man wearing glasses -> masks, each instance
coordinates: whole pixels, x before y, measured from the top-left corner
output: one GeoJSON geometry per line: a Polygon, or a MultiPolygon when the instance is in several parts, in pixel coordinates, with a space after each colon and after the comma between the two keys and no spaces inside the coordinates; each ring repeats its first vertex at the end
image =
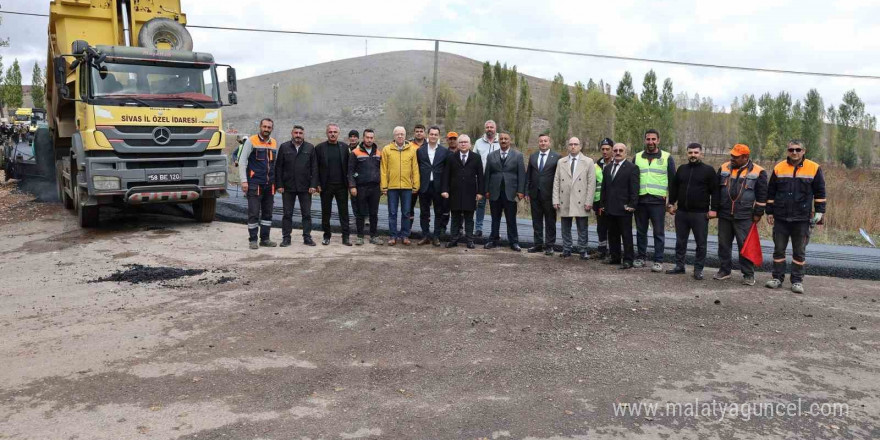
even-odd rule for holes
{"type": "Polygon", "coordinates": [[[633,249],[632,220],[633,213],[638,202],[638,196],[640,180],[640,170],[633,163],[626,161],[627,147],[624,143],[618,143],[613,146],[613,159],[603,168],[603,180],[600,199],[600,215],[607,216],[608,227],[609,257],[602,262],[609,264],[620,264],[620,269],[629,269],[633,267],[634,253],[633,249]],[[623,254],[621,254],[621,240],[623,244],[623,254]]]}
{"type": "Polygon", "coordinates": [[[805,263],[805,253],[812,226],[823,223],[826,206],[826,196],[824,174],[817,163],[805,158],[805,148],[801,140],[793,140],[788,143],[788,155],[786,159],[775,166],[768,183],[767,220],[773,227],[774,250],[772,279],[764,285],[768,288],[775,289],[781,287],[784,281],[786,269],[786,249],[790,240],[792,244],[792,266],[790,279],[792,293],[804,294],[803,280],[805,263]]]}

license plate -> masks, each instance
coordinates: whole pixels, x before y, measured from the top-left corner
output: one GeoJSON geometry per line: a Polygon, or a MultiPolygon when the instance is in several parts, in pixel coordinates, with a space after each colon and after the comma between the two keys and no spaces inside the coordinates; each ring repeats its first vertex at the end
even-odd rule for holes
{"type": "Polygon", "coordinates": [[[175,182],[181,180],[181,173],[157,173],[155,174],[147,174],[147,181],[152,183],[175,182]]]}

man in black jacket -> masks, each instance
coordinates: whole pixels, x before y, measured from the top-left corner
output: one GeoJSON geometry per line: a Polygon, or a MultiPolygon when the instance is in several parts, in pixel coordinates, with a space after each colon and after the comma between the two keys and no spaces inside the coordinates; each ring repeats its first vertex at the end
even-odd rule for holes
{"type": "MultiPolygon", "coordinates": [[[[591,257],[596,258],[601,260],[606,258],[608,254],[608,247],[607,234],[608,226],[606,216],[600,215],[599,212],[600,208],[599,203],[595,203],[593,207],[596,217],[598,245],[597,250],[591,257]]],[[[595,163],[599,168],[597,172],[597,180],[603,177],[602,172],[605,165],[612,161],[612,150],[614,143],[612,139],[606,137],[599,142],[599,148],[601,152],[601,156],[595,163]]],[[[601,197],[601,182],[597,182],[596,197],[601,197]]]]}
{"type": "Polygon", "coordinates": [[[380,195],[381,152],[374,142],[374,130],[369,128],[364,131],[364,140],[358,147],[353,150],[349,159],[349,170],[348,177],[350,193],[357,206],[355,212],[357,237],[355,245],[364,245],[364,235],[365,219],[369,214],[370,222],[370,244],[382,245],[377,235],[378,213],[380,195]]]}
{"type": "Polygon", "coordinates": [[[447,199],[441,198],[441,183],[445,177],[445,164],[449,153],[447,149],[439,143],[440,135],[440,130],[438,126],[431,126],[428,130],[427,143],[418,149],[416,154],[419,168],[420,184],[419,189],[420,211],[420,221],[423,237],[419,245],[433,244],[435,246],[440,246],[440,237],[446,229],[449,216],[447,199]],[[430,227],[431,211],[432,204],[434,212],[434,229],[432,234],[430,227]]]}
{"type": "Polygon", "coordinates": [[[717,217],[718,201],[712,197],[717,191],[717,175],[713,167],[702,162],[703,154],[702,145],[698,143],[690,143],[687,148],[688,163],[679,167],[671,182],[668,211],[675,216],[676,243],[675,268],[666,271],[667,274],[685,274],[685,259],[689,234],[692,230],[696,244],[696,256],[694,266],[693,279],[703,280],[703,271],[706,254],[709,219],[717,217]]]}
{"type": "Polygon", "coordinates": [[[282,247],[291,246],[292,217],[296,201],[299,200],[302,223],[304,244],[310,246],[316,246],[310,235],[312,229],[311,216],[311,200],[318,187],[318,174],[317,159],[314,145],[304,141],[304,128],[299,125],[295,125],[291,133],[292,140],[281,144],[277,155],[275,178],[276,191],[282,194],[283,206],[282,231],[282,247]]]}
{"type": "Polygon", "coordinates": [[[632,163],[626,161],[627,145],[618,142],[612,147],[613,159],[603,170],[603,181],[600,202],[601,206],[600,215],[608,216],[608,236],[610,257],[603,262],[607,264],[621,264],[619,269],[632,269],[634,257],[632,230],[632,217],[639,199],[640,169],[632,163]],[[624,251],[621,259],[621,237],[623,242],[624,251]]]}
{"type": "Polygon", "coordinates": [[[560,158],[559,154],[551,150],[551,139],[549,134],[543,133],[538,138],[539,151],[532,154],[529,159],[526,177],[527,198],[530,202],[533,227],[534,246],[528,249],[529,254],[544,251],[545,255],[553,255],[556,238],[556,212],[552,202],[554,178],[556,173],[557,164],[560,158]]]}
{"type": "Polygon", "coordinates": [[[326,127],[327,141],[318,144],[315,148],[317,157],[319,176],[319,185],[318,190],[321,196],[322,220],[323,237],[322,244],[329,245],[332,234],[330,223],[333,199],[335,198],[339,215],[339,220],[342,231],[342,244],[351,247],[348,205],[348,163],[350,152],[348,145],[338,141],[339,133],[338,124],[332,123],[326,127]]]}
{"type": "Polygon", "coordinates": [[[446,247],[451,248],[456,246],[461,237],[461,223],[465,223],[466,240],[468,249],[474,249],[474,212],[485,191],[482,160],[479,154],[471,151],[471,142],[468,135],[463,134],[458,138],[459,150],[447,158],[446,177],[442,183],[442,190],[441,197],[449,199],[450,205],[452,226],[450,231],[454,235],[446,247]]]}

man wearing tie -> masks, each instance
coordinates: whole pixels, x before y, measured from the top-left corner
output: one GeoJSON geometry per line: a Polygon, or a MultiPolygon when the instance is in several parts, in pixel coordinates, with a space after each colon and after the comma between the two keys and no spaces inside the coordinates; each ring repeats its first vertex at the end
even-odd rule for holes
{"type": "Polygon", "coordinates": [[[491,249],[497,246],[500,235],[500,221],[503,213],[507,226],[507,237],[511,249],[517,252],[521,251],[518,239],[518,233],[516,219],[518,201],[523,198],[525,190],[526,175],[522,153],[511,148],[511,136],[509,132],[503,130],[499,135],[499,149],[489,154],[484,178],[487,188],[486,199],[490,201],[492,224],[491,233],[484,249],[491,249]]]}
{"type": "Polygon", "coordinates": [[[568,155],[558,161],[553,187],[553,204],[561,218],[563,246],[563,258],[570,257],[572,252],[572,239],[571,230],[573,219],[576,223],[578,234],[578,241],[576,249],[583,260],[590,259],[587,254],[588,234],[588,216],[592,207],[596,185],[595,168],[593,160],[580,153],[582,146],[578,137],[572,137],[568,143],[568,155]]]}
{"type": "Polygon", "coordinates": [[[625,160],[627,152],[627,146],[621,143],[617,143],[612,147],[613,159],[603,170],[604,175],[600,202],[601,206],[600,215],[607,216],[609,249],[610,257],[603,262],[607,264],[620,264],[620,269],[629,269],[633,267],[634,256],[632,230],[632,216],[638,202],[640,178],[639,168],[625,160]],[[623,242],[624,252],[621,260],[621,237],[623,242]]]}
{"type": "Polygon", "coordinates": [[[544,133],[538,136],[539,151],[534,153],[530,156],[526,176],[527,198],[530,204],[533,226],[534,246],[528,249],[529,254],[544,251],[545,255],[553,255],[556,238],[556,211],[553,205],[553,184],[560,155],[550,150],[551,140],[549,134],[544,133]]]}
{"type": "Polygon", "coordinates": [[[439,143],[440,131],[439,126],[431,126],[428,130],[427,143],[416,151],[421,181],[419,190],[420,212],[420,221],[423,238],[417,245],[433,244],[435,246],[440,246],[440,238],[447,225],[449,215],[447,207],[447,201],[441,197],[441,182],[445,176],[445,162],[449,153],[447,149],[439,143]],[[433,235],[430,228],[431,210],[432,204],[434,212],[434,230],[433,235]]]}
{"type": "Polygon", "coordinates": [[[471,151],[471,142],[468,135],[463,134],[458,137],[458,152],[449,156],[447,160],[446,175],[442,183],[442,197],[448,199],[452,223],[450,231],[453,235],[446,247],[451,248],[456,246],[461,239],[461,224],[464,220],[467,246],[468,249],[475,249],[473,233],[474,225],[474,212],[484,192],[483,167],[481,157],[477,154],[471,151]]]}

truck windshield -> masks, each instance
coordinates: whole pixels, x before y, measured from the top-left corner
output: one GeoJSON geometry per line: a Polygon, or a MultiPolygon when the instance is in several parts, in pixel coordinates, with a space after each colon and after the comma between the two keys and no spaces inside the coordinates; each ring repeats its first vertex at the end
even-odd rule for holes
{"type": "Polygon", "coordinates": [[[219,98],[213,71],[209,65],[188,65],[184,67],[175,66],[106,63],[99,69],[93,66],[91,70],[91,91],[94,98],[130,97],[146,100],[177,101],[195,103],[202,107],[204,103],[218,103],[219,98]]]}

